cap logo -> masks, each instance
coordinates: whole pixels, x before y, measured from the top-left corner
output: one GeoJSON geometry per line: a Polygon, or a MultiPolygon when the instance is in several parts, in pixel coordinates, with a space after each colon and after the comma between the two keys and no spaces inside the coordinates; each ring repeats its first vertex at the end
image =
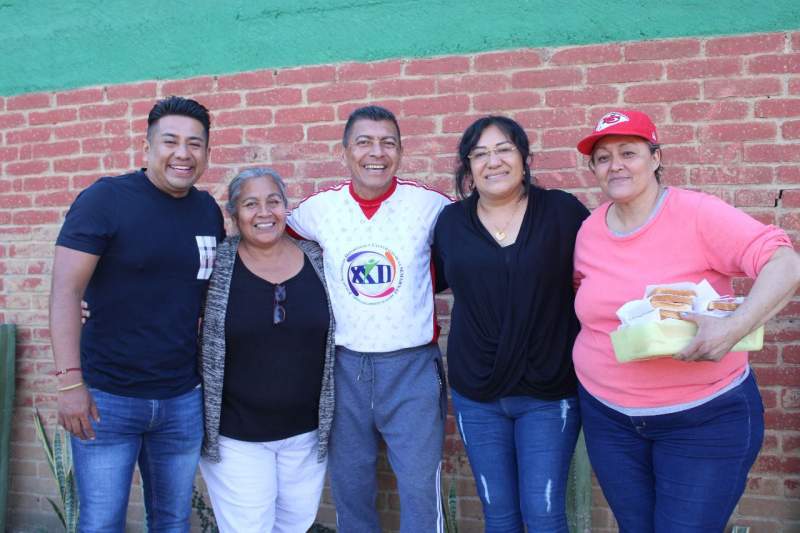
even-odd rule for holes
{"type": "Polygon", "coordinates": [[[594,132],[599,132],[616,125],[624,122],[628,122],[631,120],[628,116],[618,112],[610,112],[602,117],[598,122],[594,132]]]}

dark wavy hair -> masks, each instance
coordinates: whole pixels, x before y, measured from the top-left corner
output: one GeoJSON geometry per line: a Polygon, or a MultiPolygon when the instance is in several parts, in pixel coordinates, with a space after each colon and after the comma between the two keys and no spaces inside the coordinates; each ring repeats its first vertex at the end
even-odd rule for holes
{"type": "Polygon", "coordinates": [[[529,164],[532,159],[528,137],[523,128],[514,120],[504,116],[490,115],[477,120],[466,129],[459,142],[458,153],[458,163],[455,173],[455,186],[458,195],[464,200],[475,191],[465,191],[465,184],[467,177],[471,176],[470,159],[468,157],[477,144],[483,132],[490,126],[494,126],[503,132],[514,145],[522,158],[523,164],[523,176],[524,194],[527,195],[531,187],[537,187],[534,177],[532,177],[529,164]]]}
{"type": "Polygon", "coordinates": [[[400,129],[395,115],[389,110],[380,106],[372,105],[359,108],[353,111],[349,116],[344,129],[342,143],[345,148],[348,147],[350,134],[355,123],[360,120],[368,120],[376,122],[387,121],[391,122],[394,126],[397,132],[398,138],[398,146],[402,146],[400,135],[400,129]]]}
{"type": "Polygon", "coordinates": [[[196,120],[202,124],[207,144],[209,140],[210,126],[210,118],[208,109],[197,101],[179,96],[170,96],[157,102],[148,114],[148,121],[147,136],[150,140],[152,130],[155,124],[162,118],[166,116],[175,115],[185,116],[196,120]]]}

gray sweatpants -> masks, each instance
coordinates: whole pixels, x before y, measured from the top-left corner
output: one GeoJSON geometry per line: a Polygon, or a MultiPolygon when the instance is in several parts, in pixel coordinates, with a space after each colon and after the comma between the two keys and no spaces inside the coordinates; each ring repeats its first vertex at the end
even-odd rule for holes
{"type": "Polygon", "coordinates": [[[440,480],[446,406],[446,392],[439,347],[430,345],[384,353],[358,353],[339,346],[336,350],[335,381],[336,402],[329,448],[329,469],[337,516],[338,533],[369,533],[381,531],[376,507],[377,483],[376,465],[379,440],[381,435],[387,444],[388,458],[397,479],[400,500],[402,533],[443,532],[443,517],[440,502],[440,480]]]}

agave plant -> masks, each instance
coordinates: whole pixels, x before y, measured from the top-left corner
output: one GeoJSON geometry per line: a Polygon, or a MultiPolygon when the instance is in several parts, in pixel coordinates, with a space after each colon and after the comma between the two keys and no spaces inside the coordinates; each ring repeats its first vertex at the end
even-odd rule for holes
{"type": "Polygon", "coordinates": [[[457,514],[457,497],[455,480],[451,478],[448,492],[446,497],[442,492],[442,498],[441,505],[444,512],[444,517],[445,533],[458,533],[457,514]]]}
{"type": "Polygon", "coordinates": [[[62,506],[57,505],[53,499],[47,498],[67,533],[77,532],[79,510],[77,488],[74,473],[70,443],[64,430],[57,427],[54,432],[52,444],[45,431],[39,411],[35,408],[33,420],[37,436],[44,450],[48,460],[48,464],[56,482],[62,506]]]}

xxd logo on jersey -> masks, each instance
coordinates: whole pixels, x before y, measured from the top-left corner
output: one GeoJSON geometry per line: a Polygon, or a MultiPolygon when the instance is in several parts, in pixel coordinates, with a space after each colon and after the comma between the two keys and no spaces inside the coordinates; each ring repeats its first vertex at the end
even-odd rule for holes
{"type": "Polygon", "coordinates": [[[364,303],[379,303],[391,297],[399,287],[402,276],[402,269],[393,253],[384,247],[371,245],[358,248],[348,253],[343,264],[342,277],[352,295],[364,303]]]}

